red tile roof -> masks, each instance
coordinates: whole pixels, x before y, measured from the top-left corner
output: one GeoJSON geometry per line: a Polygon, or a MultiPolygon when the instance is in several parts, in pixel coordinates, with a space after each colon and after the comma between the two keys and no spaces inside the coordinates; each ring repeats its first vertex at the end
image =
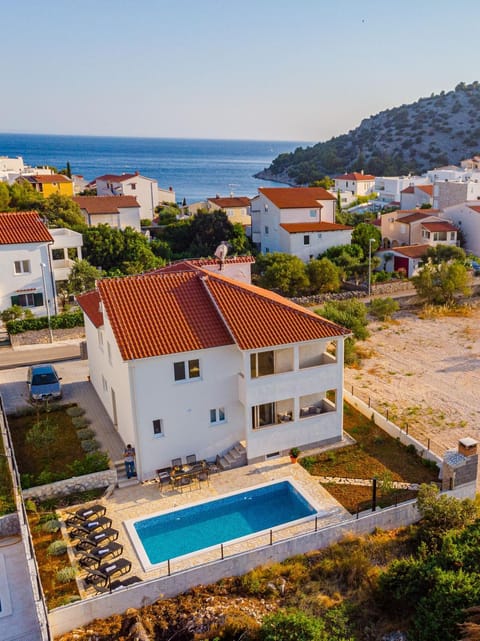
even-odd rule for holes
{"type": "Polygon", "coordinates": [[[250,198],[246,197],[217,197],[215,198],[208,198],[208,201],[212,203],[222,209],[240,207],[250,207],[250,198]]]}
{"type": "MultiPolygon", "coordinates": [[[[189,265],[190,271],[166,271],[116,279],[104,279],[98,283],[98,294],[110,323],[123,359],[130,360],[211,348],[236,343],[240,349],[252,349],[350,335],[349,331],[271,292],[189,265]]],[[[97,300],[92,293],[77,296],[80,306],[94,324],[99,323],[97,300]]]]}
{"type": "Polygon", "coordinates": [[[310,223],[306,222],[304,223],[282,223],[279,225],[289,233],[322,232],[328,232],[348,230],[353,230],[353,227],[334,223],[322,222],[314,222],[310,223]]]}
{"type": "Polygon", "coordinates": [[[122,182],[138,176],[140,174],[134,174],[124,173],[120,175],[111,174],[107,174],[97,177],[94,182],[98,180],[110,182],[122,182]]]}
{"type": "Polygon", "coordinates": [[[367,174],[363,174],[358,172],[354,172],[346,174],[340,175],[335,177],[335,179],[340,180],[365,181],[370,181],[375,180],[375,176],[367,174]]]}
{"type": "Polygon", "coordinates": [[[435,221],[431,222],[425,222],[421,225],[428,230],[433,232],[438,231],[457,231],[457,227],[447,221],[435,221]]]}
{"type": "Polygon", "coordinates": [[[104,324],[103,315],[101,308],[101,299],[98,290],[94,290],[80,295],[77,298],[83,311],[92,322],[97,329],[104,324]]]}
{"type": "Polygon", "coordinates": [[[281,209],[296,208],[317,208],[322,205],[318,201],[333,200],[337,198],[323,188],[303,187],[294,188],[293,186],[288,188],[259,188],[259,192],[281,209]]]}
{"type": "Polygon", "coordinates": [[[478,213],[480,213],[480,206],[470,205],[468,205],[469,208],[478,213]]]}
{"type": "Polygon", "coordinates": [[[429,184],[425,185],[419,185],[415,186],[420,190],[423,191],[428,194],[428,195],[433,196],[433,186],[432,184],[429,184]]]}
{"type": "MultiPolygon", "coordinates": [[[[400,216],[397,218],[397,222],[409,224],[413,222],[417,222],[433,215],[430,213],[422,213],[419,209],[413,213],[408,213],[404,216],[400,216]]],[[[430,212],[433,210],[423,210],[430,212]]],[[[439,210],[434,210],[437,211],[439,210]]]]}
{"type": "Polygon", "coordinates": [[[402,190],[401,191],[400,193],[406,193],[410,194],[414,193],[414,187],[415,186],[411,185],[402,190]]]}
{"type": "MultiPolygon", "coordinates": [[[[195,270],[199,267],[201,268],[220,264],[217,258],[199,258],[197,259],[185,259],[174,262],[164,267],[161,267],[150,272],[159,273],[177,271],[183,271],[185,270],[190,271],[195,270]]],[[[224,260],[224,265],[234,264],[255,263],[255,258],[252,256],[234,256],[228,257],[224,260]]]]}
{"type": "Polygon", "coordinates": [[[37,175],[21,176],[25,179],[32,183],[50,184],[55,183],[68,183],[72,181],[66,175],[57,174],[53,174],[51,175],[37,175]]]}
{"type": "Polygon", "coordinates": [[[76,203],[89,214],[117,214],[120,207],[121,208],[139,208],[140,206],[134,196],[78,196],[72,198],[76,203]]]}
{"type": "Polygon", "coordinates": [[[417,245],[391,248],[391,251],[394,252],[399,253],[409,258],[420,258],[426,254],[428,250],[431,246],[427,244],[423,245],[417,245]]]}
{"type": "Polygon", "coordinates": [[[4,245],[11,244],[25,244],[47,242],[53,242],[53,239],[47,228],[40,218],[37,212],[33,211],[27,212],[0,212],[0,244],[4,245]]]}

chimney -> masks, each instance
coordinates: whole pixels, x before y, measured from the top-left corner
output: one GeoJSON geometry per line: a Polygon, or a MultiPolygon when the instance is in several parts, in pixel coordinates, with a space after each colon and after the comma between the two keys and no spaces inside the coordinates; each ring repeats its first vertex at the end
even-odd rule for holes
{"type": "Polygon", "coordinates": [[[135,171],[135,176],[139,176],[139,171],[135,171]]]}
{"type": "Polygon", "coordinates": [[[466,437],[459,440],[458,445],[458,452],[464,456],[467,457],[473,456],[477,454],[477,449],[478,441],[474,440],[474,438],[466,437]]]}

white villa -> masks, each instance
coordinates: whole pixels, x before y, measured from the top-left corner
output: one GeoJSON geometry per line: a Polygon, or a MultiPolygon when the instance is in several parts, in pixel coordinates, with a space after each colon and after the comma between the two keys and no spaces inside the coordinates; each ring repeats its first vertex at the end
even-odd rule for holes
{"type": "Polygon", "coordinates": [[[450,220],[461,230],[465,240],[465,249],[476,256],[480,256],[480,201],[473,200],[445,208],[439,216],[450,220]]]}
{"type": "Polygon", "coordinates": [[[163,202],[171,203],[175,203],[175,193],[172,188],[166,189],[159,188],[156,180],[142,176],[137,172],[132,174],[124,173],[119,175],[113,174],[107,174],[96,178],[94,182],[96,186],[97,196],[134,196],[139,203],[141,212],[140,217],[143,219],[148,219],[152,220],[155,214],[155,208],[163,202]]]}
{"type": "Polygon", "coordinates": [[[134,196],[76,196],[73,199],[79,206],[85,222],[89,226],[95,226],[99,224],[108,224],[111,228],[122,229],[129,227],[141,232],[141,209],[139,204],[134,196]]]}
{"type": "Polygon", "coordinates": [[[55,240],[36,212],[12,212],[0,213],[0,272],[2,276],[0,280],[0,311],[15,305],[29,308],[37,316],[45,316],[47,312],[47,304],[50,314],[56,313],[55,290],[55,282],[51,259],[50,248],[55,240]]]}
{"type": "Polygon", "coordinates": [[[336,193],[338,191],[343,192],[347,192],[356,197],[368,195],[374,192],[375,182],[375,176],[363,173],[363,172],[355,172],[339,175],[334,178],[334,189],[336,193]]]}
{"type": "Polygon", "coordinates": [[[200,459],[214,460],[242,442],[249,463],[286,454],[294,446],[305,449],[337,441],[342,438],[343,402],[343,345],[347,330],[273,293],[226,276],[237,260],[244,267],[245,259],[229,258],[221,268],[213,262],[201,267],[201,261],[187,261],[143,275],[99,281],[96,290],[79,296],[78,301],[84,312],[91,382],[123,440],[135,445],[139,480],[154,478],[157,469],[169,466],[173,458],[194,454],[200,459]]]}
{"type": "Polygon", "coordinates": [[[283,252],[298,256],[305,262],[318,256],[330,247],[337,245],[350,244],[351,240],[352,228],[335,223],[336,197],[323,188],[299,187],[301,188],[259,188],[259,194],[251,200],[252,228],[252,240],[260,249],[262,253],[283,252]]]}

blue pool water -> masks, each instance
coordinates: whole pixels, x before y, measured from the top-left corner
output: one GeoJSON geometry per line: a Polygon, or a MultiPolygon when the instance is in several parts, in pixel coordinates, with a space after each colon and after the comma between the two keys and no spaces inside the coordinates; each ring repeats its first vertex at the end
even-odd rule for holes
{"type": "Polygon", "coordinates": [[[154,564],[265,530],[315,514],[315,510],[288,480],[232,495],[197,505],[152,517],[135,523],[134,528],[143,546],[150,563],[154,564]]]}

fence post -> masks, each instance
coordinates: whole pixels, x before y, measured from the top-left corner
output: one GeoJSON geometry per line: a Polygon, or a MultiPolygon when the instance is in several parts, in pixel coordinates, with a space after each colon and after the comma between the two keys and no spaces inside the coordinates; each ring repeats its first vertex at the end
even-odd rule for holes
{"type": "Polygon", "coordinates": [[[389,418],[389,411],[387,407],[386,412],[386,419],[388,422],[389,418]]]}
{"type": "Polygon", "coordinates": [[[315,532],[319,531],[318,530],[318,517],[316,514],[315,519],[315,532]]]}
{"type": "Polygon", "coordinates": [[[270,531],[270,545],[273,545],[273,532],[271,528],[270,531]]]}
{"type": "Polygon", "coordinates": [[[407,422],[406,427],[406,433],[408,436],[409,431],[409,427],[407,422]]]}
{"type": "Polygon", "coordinates": [[[372,480],[372,512],[375,512],[376,508],[377,492],[377,479],[374,477],[372,480]]]}
{"type": "Polygon", "coordinates": [[[224,550],[223,543],[221,543],[221,558],[223,561],[224,557],[224,550]]]}
{"type": "Polygon", "coordinates": [[[430,438],[428,438],[427,443],[427,450],[430,450],[430,438]]]}
{"type": "Polygon", "coordinates": [[[170,559],[167,560],[168,576],[171,576],[171,572],[170,559]]]}
{"type": "Polygon", "coordinates": [[[371,399],[369,396],[368,403],[368,407],[371,408],[371,399]]]}

